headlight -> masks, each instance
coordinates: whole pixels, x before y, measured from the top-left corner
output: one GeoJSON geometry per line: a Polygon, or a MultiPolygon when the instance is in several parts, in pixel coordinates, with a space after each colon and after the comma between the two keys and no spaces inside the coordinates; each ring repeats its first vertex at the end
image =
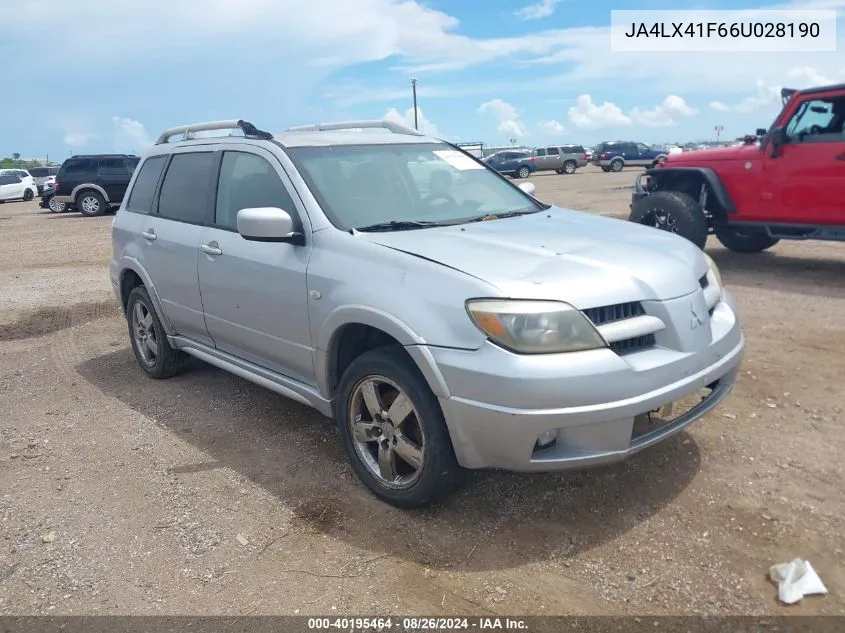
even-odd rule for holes
{"type": "Polygon", "coordinates": [[[606,347],[606,343],[594,326],[580,311],[566,303],[553,301],[478,299],[468,301],[466,307],[469,315],[475,325],[497,344],[516,353],[529,354],[556,353],[582,351],[606,347]]]}
{"type": "Polygon", "coordinates": [[[710,272],[712,273],[719,288],[721,292],[723,285],[721,275],[718,267],[715,262],[710,256],[705,253],[703,253],[706,261],[708,265],[710,272]]]}

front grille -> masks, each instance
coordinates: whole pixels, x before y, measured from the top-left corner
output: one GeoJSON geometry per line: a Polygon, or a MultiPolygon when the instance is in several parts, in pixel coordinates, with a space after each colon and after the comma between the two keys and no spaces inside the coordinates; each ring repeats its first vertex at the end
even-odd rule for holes
{"type": "Polygon", "coordinates": [[[645,315],[645,311],[639,302],[625,303],[586,309],[582,312],[597,326],[617,321],[645,315]]]}
{"type": "MultiPolygon", "coordinates": [[[[627,303],[617,304],[586,309],[582,311],[597,327],[606,324],[645,315],[645,311],[640,302],[629,302],[627,303]]],[[[651,348],[657,343],[653,333],[633,338],[617,341],[610,343],[609,348],[618,355],[622,355],[651,348]]]]}

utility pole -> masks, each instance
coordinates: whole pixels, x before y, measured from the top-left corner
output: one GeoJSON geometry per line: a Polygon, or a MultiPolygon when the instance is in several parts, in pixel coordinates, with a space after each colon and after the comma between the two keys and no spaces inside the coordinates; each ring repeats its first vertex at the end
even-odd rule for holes
{"type": "Polygon", "coordinates": [[[414,125],[416,130],[418,130],[417,98],[416,85],[417,87],[417,80],[414,78],[412,78],[411,81],[413,97],[414,121],[414,125]]]}
{"type": "Polygon", "coordinates": [[[716,133],[716,138],[717,144],[719,141],[721,132],[725,130],[723,125],[717,125],[713,128],[716,133]]]}

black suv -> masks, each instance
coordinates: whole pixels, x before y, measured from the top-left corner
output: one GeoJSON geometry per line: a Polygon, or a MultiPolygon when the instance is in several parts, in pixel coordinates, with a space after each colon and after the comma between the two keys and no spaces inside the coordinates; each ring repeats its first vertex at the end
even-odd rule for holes
{"type": "Polygon", "coordinates": [[[104,154],[100,155],[76,155],[64,161],[56,177],[55,190],[55,201],[66,203],[86,216],[98,216],[113,208],[119,207],[139,158],[135,156],[123,154],[104,154]]]}

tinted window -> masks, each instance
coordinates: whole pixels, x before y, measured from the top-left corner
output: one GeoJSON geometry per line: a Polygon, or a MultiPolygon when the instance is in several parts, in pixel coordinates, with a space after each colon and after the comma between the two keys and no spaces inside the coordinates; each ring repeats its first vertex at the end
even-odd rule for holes
{"type": "Polygon", "coordinates": [[[123,158],[100,158],[98,166],[98,172],[103,173],[127,173],[127,170],[123,158]]]}
{"type": "Polygon", "coordinates": [[[136,157],[134,158],[127,159],[127,164],[130,172],[134,172],[134,170],[138,165],[140,160],[141,159],[136,157]]]}
{"type": "Polygon", "coordinates": [[[274,207],[283,209],[295,218],[296,212],[294,204],[279,176],[268,161],[257,155],[240,152],[225,152],[222,161],[218,186],[215,216],[215,224],[221,228],[237,230],[237,214],[241,209],[263,207],[274,207]]]}
{"type": "Polygon", "coordinates": [[[536,156],[540,157],[545,156],[546,156],[546,150],[544,149],[537,149],[536,152],[536,156]]]}
{"type": "Polygon", "coordinates": [[[21,182],[20,178],[16,176],[10,175],[0,175],[0,185],[4,185],[17,184],[21,182]]]}
{"type": "Polygon", "coordinates": [[[174,155],[168,168],[160,191],[158,212],[161,216],[176,220],[194,223],[202,223],[206,220],[211,170],[213,155],[209,152],[201,153],[186,153],[174,155]]]}
{"type": "Polygon", "coordinates": [[[558,155],[560,154],[559,149],[560,148],[555,147],[551,147],[546,150],[549,156],[558,155]]]}
{"type": "Polygon", "coordinates": [[[149,213],[151,210],[155,189],[165,163],[167,157],[161,156],[150,158],[144,163],[132,189],[126,206],[127,210],[140,213],[149,213]]]}
{"type": "Polygon", "coordinates": [[[89,170],[89,161],[85,160],[72,160],[74,161],[69,161],[64,165],[63,170],[64,175],[79,175],[86,174],[89,170]]]}
{"type": "Polygon", "coordinates": [[[28,171],[34,177],[47,177],[49,174],[49,170],[46,168],[33,168],[28,171]]]}
{"type": "Polygon", "coordinates": [[[650,147],[644,144],[638,144],[637,143],[636,148],[639,152],[647,152],[652,151],[650,147]]]}
{"type": "Polygon", "coordinates": [[[59,167],[52,167],[48,169],[49,173],[49,175],[55,176],[56,175],[59,173],[59,167]]]}

